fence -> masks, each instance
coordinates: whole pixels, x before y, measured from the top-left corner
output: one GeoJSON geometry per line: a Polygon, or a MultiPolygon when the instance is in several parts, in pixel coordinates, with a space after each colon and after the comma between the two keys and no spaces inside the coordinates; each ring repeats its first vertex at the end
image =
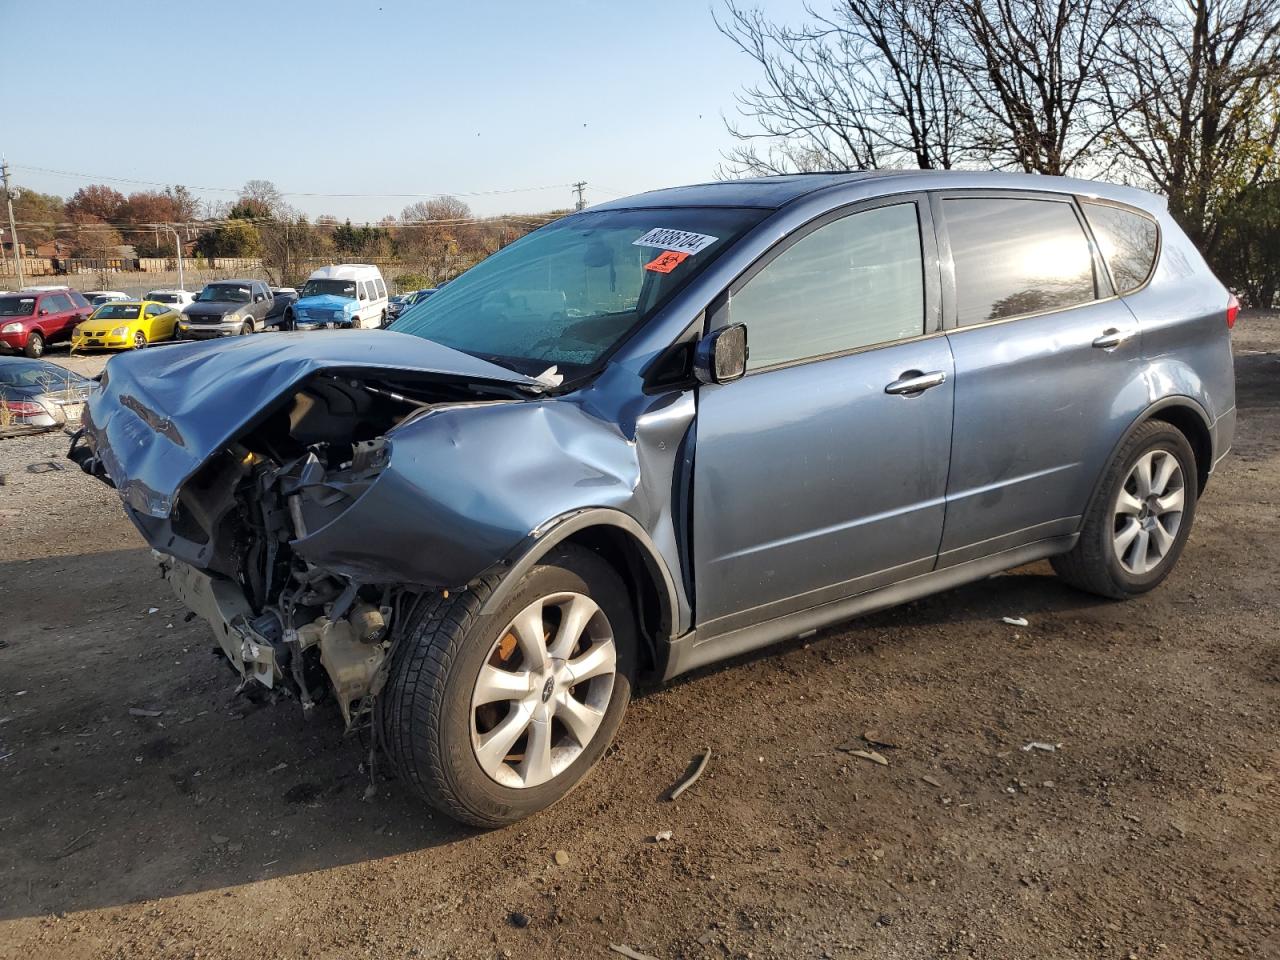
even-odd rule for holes
{"type": "MultiPolygon", "coordinates": [[[[177,258],[28,258],[22,258],[22,272],[24,280],[35,277],[55,276],[104,272],[109,273],[164,273],[177,271],[177,258]]],[[[195,271],[223,271],[248,273],[256,276],[262,269],[261,260],[254,258],[211,258],[195,257],[184,260],[184,268],[195,271]]],[[[7,257],[0,260],[0,277],[16,277],[13,260],[7,257]]]]}

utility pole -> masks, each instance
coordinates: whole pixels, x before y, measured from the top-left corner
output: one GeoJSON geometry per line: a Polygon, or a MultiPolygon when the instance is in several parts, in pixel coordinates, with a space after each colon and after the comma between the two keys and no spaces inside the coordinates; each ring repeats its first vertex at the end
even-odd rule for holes
{"type": "Polygon", "coordinates": [[[0,157],[0,178],[2,178],[7,207],[17,283],[18,288],[22,289],[24,285],[21,261],[21,255],[12,202],[13,195],[10,190],[8,165],[6,160],[0,157]]]}
{"type": "MultiPolygon", "coordinates": [[[[178,230],[175,226],[166,224],[162,228],[173,233],[175,240],[175,245],[179,283],[179,289],[185,290],[182,249],[182,239],[178,230]]],[[[157,235],[162,225],[156,225],[157,235]]]]}
{"type": "Polygon", "coordinates": [[[577,195],[575,211],[580,211],[584,209],[586,205],[584,194],[585,187],[587,185],[585,181],[579,181],[571,184],[577,195]]]}

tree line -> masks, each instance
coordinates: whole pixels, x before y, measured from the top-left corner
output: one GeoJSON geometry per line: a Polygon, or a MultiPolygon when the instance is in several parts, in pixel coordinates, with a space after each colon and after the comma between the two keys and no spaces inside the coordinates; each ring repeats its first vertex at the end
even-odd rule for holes
{"type": "Polygon", "coordinates": [[[24,245],[34,246],[56,239],[61,257],[107,258],[117,256],[121,245],[131,245],[139,257],[172,257],[178,239],[204,257],[260,258],[274,282],[286,283],[301,280],[317,259],[398,259],[427,285],[445,280],[519,237],[568,211],[477,218],[464,201],[446,196],[422,200],[405,207],[398,216],[386,216],[376,224],[353,225],[351,221],[323,215],[312,220],[286,203],[280,191],[268,180],[249,180],[233,202],[203,206],[184,186],[125,194],[101,183],[82,187],[66,198],[24,189],[18,191],[13,205],[24,245]]]}
{"type": "Polygon", "coordinates": [[[990,168],[1107,179],[1152,189],[1167,197],[1171,212],[1224,280],[1257,304],[1273,305],[1280,291],[1280,7],[1278,0],[850,0],[808,8],[804,23],[781,23],[754,7],[727,0],[716,12],[719,29],[758,64],[760,80],[742,90],[728,128],[739,143],[724,159],[728,175],[911,166],[927,169],[990,168]]]}

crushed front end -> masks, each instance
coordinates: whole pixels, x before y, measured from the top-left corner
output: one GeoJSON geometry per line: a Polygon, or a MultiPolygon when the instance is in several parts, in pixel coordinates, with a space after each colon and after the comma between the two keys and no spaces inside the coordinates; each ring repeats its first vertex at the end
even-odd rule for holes
{"type": "Polygon", "coordinates": [[[397,428],[447,407],[512,403],[525,379],[497,368],[473,370],[482,361],[431,355],[418,368],[380,364],[351,368],[312,355],[297,359],[271,345],[248,350],[172,348],[173,358],[162,365],[142,354],[114,360],[90,403],[69,455],[87,471],[116,487],[131,519],[151,545],[162,572],[180,599],[207,622],[245,689],[255,685],[298,700],[305,711],[332,693],[349,730],[365,725],[389,671],[391,651],[422,596],[465,584],[469,573],[420,575],[366,558],[378,556],[378,543],[364,544],[364,563],[328,562],[323,543],[309,554],[308,537],[330,530],[377,485],[390,463],[397,428]]]}

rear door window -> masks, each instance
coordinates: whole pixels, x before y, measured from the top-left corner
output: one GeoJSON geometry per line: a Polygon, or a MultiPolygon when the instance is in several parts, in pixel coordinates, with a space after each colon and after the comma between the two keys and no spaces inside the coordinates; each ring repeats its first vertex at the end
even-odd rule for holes
{"type": "Polygon", "coordinates": [[[1152,219],[1135,211],[1110,205],[1084,201],[1082,205],[1103,257],[1109,267],[1118,295],[1131,292],[1145,283],[1155,263],[1159,240],[1158,227],[1152,219]]]}
{"type": "Polygon", "coordinates": [[[1032,198],[955,197],[941,200],[954,265],[957,321],[960,326],[1069,308],[1097,299],[1092,251],[1082,225],[1071,202],[1032,198]]]}
{"type": "Polygon", "coordinates": [[[923,258],[918,215],[914,201],[857,212],[817,228],[780,253],[730,297],[729,321],[746,325],[748,333],[748,371],[923,335],[924,329],[923,258]]]}

